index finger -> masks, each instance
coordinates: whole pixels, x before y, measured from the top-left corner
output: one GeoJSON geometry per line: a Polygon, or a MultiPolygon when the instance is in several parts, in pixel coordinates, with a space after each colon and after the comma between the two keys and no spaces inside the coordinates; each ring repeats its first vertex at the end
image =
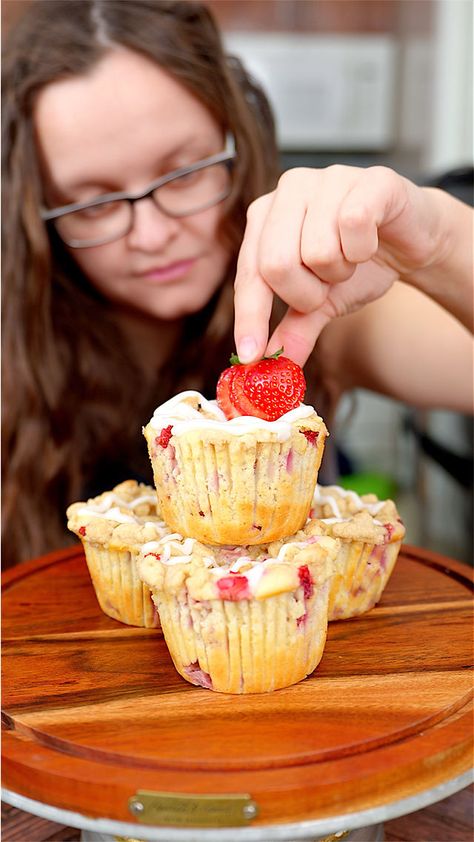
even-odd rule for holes
{"type": "Polygon", "coordinates": [[[252,362],[263,357],[268,340],[269,324],[273,301],[273,293],[258,271],[257,254],[261,231],[272,200],[271,193],[254,202],[248,214],[246,228],[238,258],[234,292],[235,325],[234,332],[237,353],[242,364],[252,362]]]}

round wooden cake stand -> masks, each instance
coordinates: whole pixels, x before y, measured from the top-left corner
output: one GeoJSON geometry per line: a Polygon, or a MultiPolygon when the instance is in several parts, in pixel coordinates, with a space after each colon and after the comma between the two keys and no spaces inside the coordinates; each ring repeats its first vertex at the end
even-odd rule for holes
{"type": "Polygon", "coordinates": [[[312,676],[294,686],[268,694],[230,696],[191,686],[175,672],[160,629],[147,630],[125,626],[106,617],[99,609],[80,547],[55,553],[12,569],[3,576],[3,799],[32,813],[90,831],[159,840],[224,840],[307,839],[359,828],[420,809],[468,785],[472,760],[472,574],[466,566],[430,552],[405,545],[379,606],[360,618],[330,624],[323,660],[312,676]]]}

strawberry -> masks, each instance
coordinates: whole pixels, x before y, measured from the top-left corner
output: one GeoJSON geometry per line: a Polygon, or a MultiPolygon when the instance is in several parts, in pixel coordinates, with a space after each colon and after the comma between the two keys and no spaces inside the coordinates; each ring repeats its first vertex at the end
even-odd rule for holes
{"type": "Polygon", "coordinates": [[[217,385],[217,403],[228,419],[239,416],[246,415],[258,417],[268,421],[274,421],[287,412],[297,407],[303,400],[306,387],[303,371],[295,362],[281,355],[283,348],[272,355],[257,362],[245,365],[241,364],[235,354],[231,358],[231,367],[222,372],[217,385]]]}
{"type": "Polygon", "coordinates": [[[154,439],[157,446],[160,446],[165,449],[168,445],[172,434],[172,425],[168,425],[168,426],[162,429],[160,435],[154,439]]]}
{"type": "Polygon", "coordinates": [[[230,385],[230,400],[240,416],[247,415],[252,416],[257,414],[254,406],[245,393],[245,382],[248,372],[248,365],[236,364],[234,366],[235,373],[230,385]]]}
{"type": "Polygon", "coordinates": [[[308,441],[308,442],[314,446],[316,446],[316,443],[320,432],[316,431],[307,429],[301,429],[300,431],[305,437],[308,441]]]}
{"type": "Polygon", "coordinates": [[[311,598],[314,590],[313,583],[309,569],[307,565],[303,565],[298,568],[298,572],[300,583],[303,588],[304,598],[307,599],[311,598]]]}
{"type": "Polygon", "coordinates": [[[232,365],[232,366],[224,370],[221,374],[217,383],[216,392],[217,403],[228,419],[235,417],[241,414],[232,404],[230,394],[230,390],[232,382],[237,371],[237,367],[232,365]]]}
{"type": "Polygon", "coordinates": [[[222,599],[230,601],[238,601],[244,599],[249,599],[251,595],[248,586],[248,578],[242,575],[228,575],[217,580],[217,585],[222,599]]]}
{"type": "Polygon", "coordinates": [[[391,539],[394,531],[394,527],[393,524],[389,523],[385,523],[384,526],[385,529],[387,534],[387,540],[389,543],[391,539]]]}

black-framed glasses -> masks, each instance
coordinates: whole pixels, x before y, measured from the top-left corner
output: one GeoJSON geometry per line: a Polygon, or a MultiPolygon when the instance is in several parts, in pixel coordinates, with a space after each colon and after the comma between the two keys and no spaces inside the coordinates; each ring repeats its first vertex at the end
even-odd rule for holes
{"type": "Polygon", "coordinates": [[[185,217],[204,210],[217,204],[226,198],[231,192],[231,165],[236,155],[234,137],[227,133],[225,150],[187,166],[176,170],[157,179],[141,191],[133,193],[125,192],[108,193],[87,202],[73,203],[51,209],[42,208],[40,212],[42,220],[52,223],[63,242],[71,248],[85,248],[105,244],[121,238],[130,232],[133,226],[133,207],[136,202],[150,198],[163,213],[174,218],[185,217]]]}

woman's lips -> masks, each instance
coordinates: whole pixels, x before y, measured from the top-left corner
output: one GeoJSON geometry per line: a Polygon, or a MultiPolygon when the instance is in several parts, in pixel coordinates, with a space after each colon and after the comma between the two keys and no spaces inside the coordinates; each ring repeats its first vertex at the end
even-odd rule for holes
{"type": "Polygon", "coordinates": [[[139,277],[144,280],[156,283],[171,281],[186,275],[195,263],[195,258],[192,259],[184,260],[169,264],[162,267],[153,267],[146,271],[139,273],[139,277]]]}

